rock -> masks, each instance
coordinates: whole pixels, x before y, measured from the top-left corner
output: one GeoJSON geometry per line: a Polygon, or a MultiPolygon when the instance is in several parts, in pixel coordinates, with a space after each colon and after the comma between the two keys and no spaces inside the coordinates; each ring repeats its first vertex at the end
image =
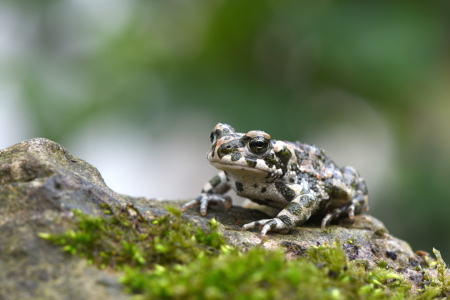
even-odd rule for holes
{"type": "MultiPolygon", "coordinates": [[[[240,225],[269,217],[265,214],[257,210],[247,209],[235,206],[227,211],[219,208],[211,209],[206,217],[209,219],[216,218],[223,226],[221,231],[229,244],[243,248],[254,247],[259,245],[269,249],[286,248],[288,256],[293,258],[303,255],[302,251],[297,249],[307,249],[313,246],[318,246],[326,244],[331,245],[337,239],[342,243],[350,260],[358,259],[367,261],[369,267],[376,266],[381,260],[386,261],[387,265],[395,269],[404,269],[417,266],[423,259],[414,253],[408,243],[390,235],[382,222],[369,215],[356,215],[353,223],[347,219],[342,219],[338,225],[330,225],[325,229],[320,229],[320,220],[314,220],[292,230],[287,234],[270,233],[268,237],[261,240],[258,234],[258,229],[247,231],[240,231],[240,225]]],[[[201,217],[197,209],[191,209],[184,214],[190,217],[201,217]]]]}
{"type": "Polygon", "coordinates": [[[58,144],[42,138],[37,138],[20,143],[0,151],[0,233],[0,280],[1,284],[0,299],[23,299],[27,298],[60,299],[62,294],[67,299],[84,299],[105,298],[124,299],[129,297],[123,292],[116,276],[87,265],[86,261],[69,256],[39,237],[39,232],[58,232],[68,228],[71,210],[76,208],[90,214],[100,214],[100,204],[105,203],[117,205],[132,199],[116,194],[107,187],[97,169],[82,160],[72,156],[69,152],[58,144]]]}
{"type": "MultiPolygon", "coordinates": [[[[62,294],[67,299],[121,299],[128,298],[119,282],[117,274],[100,270],[93,266],[87,265],[85,260],[65,254],[57,247],[38,237],[38,233],[45,232],[56,233],[66,231],[75,225],[71,221],[73,209],[78,209],[87,214],[102,216],[105,203],[111,207],[126,207],[130,203],[144,216],[152,217],[166,214],[165,206],[169,203],[180,205],[186,201],[161,201],[125,196],[116,193],[107,187],[101,175],[96,168],[84,161],[73,156],[59,144],[43,138],[37,138],[22,142],[0,151],[0,197],[1,201],[0,220],[0,299],[19,298],[31,298],[60,299],[62,294]]],[[[233,207],[226,212],[223,207],[212,207],[206,217],[200,216],[197,209],[190,209],[184,213],[184,217],[204,228],[209,228],[209,219],[214,218],[220,222],[220,230],[230,244],[244,249],[260,245],[269,249],[284,248],[289,258],[301,257],[307,248],[327,243],[331,245],[337,239],[342,243],[350,260],[360,260],[373,267],[383,261],[398,272],[408,274],[408,278],[420,283],[421,274],[414,268],[424,262],[423,257],[415,254],[407,243],[390,235],[382,223],[369,215],[356,216],[353,223],[346,219],[341,220],[339,224],[330,226],[324,231],[315,219],[287,234],[270,233],[262,242],[258,236],[258,230],[240,231],[240,225],[268,217],[259,210],[233,207]]]]}

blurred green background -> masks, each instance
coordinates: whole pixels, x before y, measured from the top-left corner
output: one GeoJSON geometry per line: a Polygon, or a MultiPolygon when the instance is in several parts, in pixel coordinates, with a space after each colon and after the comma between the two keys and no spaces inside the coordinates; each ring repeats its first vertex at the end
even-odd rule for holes
{"type": "Polygon", "coordinates": [[[229,123],[241,132],[257,129],[265,131],[277,139],[298,140],[320,146],[340,165],[353,165],[367,179],[370,193],[371,213],[384,222],[392,234],[411,243],[414,249],[429,251],[435,246],[450,261],[450,139],[448,131],[450,123],[450,1],[241,1],[154,1],[84,0],[12,1],[0,2],[0,144],[2,148],[32,137],[45,137],[60,143],[76,155],[97,166],[113,190],[131,195],[174,199],[196,197],[204,182],[217,172],[205,161],[210,131],[217,122],[229,123]]]}

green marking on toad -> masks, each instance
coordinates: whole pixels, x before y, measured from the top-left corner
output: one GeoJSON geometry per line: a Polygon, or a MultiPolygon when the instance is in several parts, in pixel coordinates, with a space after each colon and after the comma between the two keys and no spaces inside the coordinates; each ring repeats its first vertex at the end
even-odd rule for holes
{"type": "Polygon", "coordinates": [[[209,182],[205,184],[199,197],[183,205],[183,210],[200,205],[201,214],[206,215],[209,204],[223,203],[230,208],[232,199],[225,194],[232,188],[237,195],[247,198],[257,203],[281,209],[276,217],[252,222],[244,225],[241,230],[245,230],[255,227],[261,227],[261,238],[269,231],[285,233],[296,226],[300,226],[314,215],[323,216],[321,227],[325,229],[331,220],[341,217],[353,218],[355,214],[360,214],[369,209],[367,187],[365,181],[353,167],[347,166],[340,168],[318,147],[304,143],[274,140],[265,131],[255,130],[245,133],[238,133],[230,125],[218,123],[210,134],[212,146],[207,155],[208,162],[220,171],[214,181],[220,178],[220,183],[214,185],[209,182]]]}

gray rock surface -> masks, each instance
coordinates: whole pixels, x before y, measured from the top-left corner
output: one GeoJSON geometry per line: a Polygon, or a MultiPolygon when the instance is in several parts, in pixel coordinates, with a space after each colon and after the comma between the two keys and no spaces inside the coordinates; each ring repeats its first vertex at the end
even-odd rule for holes
{"type": "MultiPolygon", "coordinates": [[[[73,156],[57,143],[41,138],[36,138],[12,146],[0,151],[0,299],[24,299],[28,298],[51,299],[120,299],[128,298],[118,280],[118,275],[89,266],[84,260],[64,254],[61,250],[38,237],[39,232],[62,232],[74,225],[70,221],[73,209],[79,209],[87,214],[98,215],[102,213],[101,205],[105,203],[112,207],[123,206],[130,202],[143,215],[161,215],[166,213],[164,208],[168,202],[120,195],[108,188],[97,169],[86,162],[73,156]]],[[[423,276],[413,269],[424,260],[414,253],[408,244],[390,235],[382,223],[369,215],[357,216],[352,223],[345,219],[339,224],[333,225],[324,230],[314,220],[283,235],[270,233],[262,242],[258,236],[258,230],[240,231],[240,225],[268,217],[258,210],[234,207],[226,211],[221,207],[212,207],[206,217],[199,216],[198,209],[193,208],[185,212],[184,216],[202,227],[208,227],[209,219],[214,218],[221,223],[220,228],[229,243],[244,248],[260,245],[270,249],[285,248],[289,257],[301,256],[305,249],[315,245],[330,244],[339,239],[343,244],[350,259],[366,260],[368,265],[375,265],[384,260],[389,265],[419,282],[423,276]]],[[[185,201],[175,201],[178,206],[185,201]]]]}
{"type": "MultiPolygon", "coordinates": [[[[259,245],[268,249],[285,249],[288,259],[303,256],[308,248],[325,244],[332,245],[336,239],[342,243],[349,259],[362,261],[367,267],[373,267],[382,263],[402,274],[412,283],[413,290],[421,289],[425,278],[420,266],[426,265],[423,257],[413,252],[408,243],[390,235],[382,222],[369,215],[356,215],[353,223],[348,219],[342,219],[339,224],[330,225],[325,229],[320,228],[320,219],[314,220],[296,228],[287,234],[270,233],[267,237],[261,240],[258,235],[259,231],[256,229],[252,231],[241,231],[240,226],[255,220],[267,218],[268,216],[261,212],[240,207],[233,207],[226,212],[219,208],[211,210],[206,218],[216,218],[222,225],[222,232],[229,244],[245,249],[259,245]]],[[[202,218],[194,208],[186,213],[192,219],[202,218]]],[[[431,269],[430,274],[435,277],[435,272],[431,269]]]]}
{"type": "Polygon", "coordinates": [[[100,214],[100,204],[105,202],[112,205],[119,205],[125,201],[132,200],[116,194],[107,187],[97,169],[82,160],[74,157],[65,149],[58,144],[42,138],[38,138],[20,143],[0,151],[0,299],[123,299],[127,298],[116,276],[100,270],[93,266],[88,266],[85,260],[75,258],[61,252],[61,250],[38,237],[39,232],[60,232],[68,228],[71,210],[76,208],[90,214],[100,214]]]}

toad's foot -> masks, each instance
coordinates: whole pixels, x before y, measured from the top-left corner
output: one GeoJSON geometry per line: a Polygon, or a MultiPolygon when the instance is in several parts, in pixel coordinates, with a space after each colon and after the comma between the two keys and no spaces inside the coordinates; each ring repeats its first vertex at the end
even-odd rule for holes
{"type": "Polygon", "coordinates": [[[350,219],[354,219],[355,211],[355,204],[358,204],[354,201],[353,201],[348,204],[340,208],[335,209],[329,213],[322,219],[321,226],[322,229],[325,229],[328,223],[333,219],[346,213],[347,213],[350,219]]]}
{"type": "Polygon", "coordinates": [[[251,228],[258,227],[262,228],[260,235],[261,239],[265,236],[268,231],[273,231],[283,233],[287,233],[291,228],[282,221],[282,220],[278,218],[275,218],[271,219],[266,219],[253,222],[244,225],[241,230],[246,230],[251,228]]]}
{"type": "Polygon", "coordinates": [[[224,204],[228,210],[232,205],[232,200],[230,196],[226,195],[219,195],[207,193],[202,193],[200,196],[193,200],[185,204],[181,207],[181,210],[184,211],[192,207],[200,206],[200,211],[201,215],[206,215],[208,206],[212,204],[212,205],[219,204],[224,204]]]}

